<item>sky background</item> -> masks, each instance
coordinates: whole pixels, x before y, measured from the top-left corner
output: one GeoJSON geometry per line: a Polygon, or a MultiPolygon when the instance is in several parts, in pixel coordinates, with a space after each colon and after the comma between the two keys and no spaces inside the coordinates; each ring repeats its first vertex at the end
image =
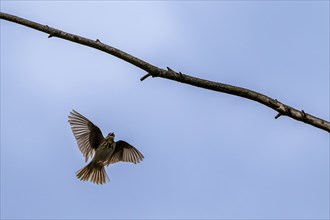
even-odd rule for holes
{"type": "MultiPolygon", "coordinates": [[[[274,118],[276,112],[255,102],[230,95],[210,91],[158,78],[149,78],[141,83],[139,79],[146,73],[121,60],[97,50],[56,38],[48,39],[46,34],[20,25],[1,20],[1,219],[155,219],[159,218],[234,219],[329,219],[329,133],[286,117],[274,118]],[[118,163],[106,168],[111,182],[101,186],[77,180],[74,173],[85,165],[84,159],[78,148],[66,118],[73,108],[101,127],[104,135],[114,130],[117,139],[124,139],[144,153],[145,159],[141,164],[118,163]]],[[[190,1],[170,2],[62,1],[1,1],[1,11],[12,14],[75,34],[104,42],[162,68],[168,67],[187,74],[254,90],[329,121],[329,1],[190,1]]]]}

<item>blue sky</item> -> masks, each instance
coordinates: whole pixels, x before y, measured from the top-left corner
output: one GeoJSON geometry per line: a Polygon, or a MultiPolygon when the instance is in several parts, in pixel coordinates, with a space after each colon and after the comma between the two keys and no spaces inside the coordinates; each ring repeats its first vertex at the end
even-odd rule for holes
{"type": "MultiPolygon", "coordinates": [[[[132,65],[99,51],[56,38],[48,39],[46,34],[6,21],[1,21],[1,219],[97,219],[128,218],[265,219],[329,219],[329,133],[285,117],[274,120],[275,112],[257,103],[230,95],[209,91],[163,79],[149,78],[143,82],[139,80],[145,73],[132,65]],[[75,109],[99,126],[105,135],[112,130],[116,133],[116,138],[128,141],[144,154],[145,160],[139,164],[118,163],[106,168],[111,182],[102,186],[77,180],[74,173],[85,165],[67,121],[70,110],[75,109]]],[[[260,92],[310,114],[329,120],[329,1],[190,1],[170,2],[63,1],[1,1],[1,11],[12,14],[89,38],[100,40],[162,68],[168,67],[198,77],[243,87],[260,92]]]]}

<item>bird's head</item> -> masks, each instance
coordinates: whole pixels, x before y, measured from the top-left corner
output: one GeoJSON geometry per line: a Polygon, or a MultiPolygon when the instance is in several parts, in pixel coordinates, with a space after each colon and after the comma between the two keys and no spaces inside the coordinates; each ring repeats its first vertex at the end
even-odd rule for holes
{"type": "Polygon", "coordinates": [[[113,143],[115,140],[115,133],[112,132],[111,131],[105,139],[105,141],[109,143],[113,143]]]}
{"type": "Polygon", "coordinates": [[[107,136],[107,138],[110,137],[115,137],[115,136],[114,132],[110,132],[107,136]]]}

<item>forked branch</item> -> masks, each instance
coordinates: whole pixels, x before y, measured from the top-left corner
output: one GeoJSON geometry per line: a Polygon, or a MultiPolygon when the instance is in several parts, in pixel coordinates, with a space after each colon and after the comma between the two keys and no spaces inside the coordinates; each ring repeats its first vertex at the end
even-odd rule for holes
{"type": "Polygon", "coordinates": [[[215,91],[234,95],[249,99],[260,103],[275,110],[278,114],[275,116],[275,120],[281,116],[287,116],[294,119],[311,125],[324,130],[330,132],[330,122],[327,121],[304,112],[282,103],[277,100],[257,92],[244,88],[221,83],[207,80],[184,74],[173,70],[169,67],[165,70],[152,65],[140,59],[113,47],[101,42],[99,39],[93,40],[69,33],[44,25],[34,22],[12,15],[0,12],[0,18],[9,21],[23,25],[49,34],[48,38],[56,37],[68,40],[80,44],[97,49],[117,57],[142,69],[148,73],[139,80],[143,81],[150,76],[155,77],[159,77],[168,79],[198,87],[215,91]]]}

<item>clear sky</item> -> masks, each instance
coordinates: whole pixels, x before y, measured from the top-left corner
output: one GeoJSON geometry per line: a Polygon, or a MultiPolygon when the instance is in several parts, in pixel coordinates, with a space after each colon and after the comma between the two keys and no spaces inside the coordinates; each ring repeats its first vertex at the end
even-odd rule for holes
{"type": "MultiPolygon", "coordinates": [[[[6,21],[1,21],[1,219],[91,219],[134,218],[256,219],[329,219],[329,133],[283,116],[275,120],[276,112],[257,103],[230,95],[209,91],[159,78],[149,78],[141,83],[139,79],[146,73],[123,61],[99,51],[57,38],[48,39],[46,34],[6,21]],[[97,124],[105,135],[111,131],[116,132],[116,138],[125,140],[140,150],[146,158],[141,164],[118,163],[106,168],[111,182],[101,186],[77,180],[74,173],[85,165],[84,159],[78,148],[66,118],[73,108],[97,124]]],[[[329,120],[329,1],[212,1],[170,2],[62,1],[1,1],[1,11],[19,16],[69,32],[107,43],[162,68],[169,67],[187,74],[255,90],[313,115],[329,120]]]]}

